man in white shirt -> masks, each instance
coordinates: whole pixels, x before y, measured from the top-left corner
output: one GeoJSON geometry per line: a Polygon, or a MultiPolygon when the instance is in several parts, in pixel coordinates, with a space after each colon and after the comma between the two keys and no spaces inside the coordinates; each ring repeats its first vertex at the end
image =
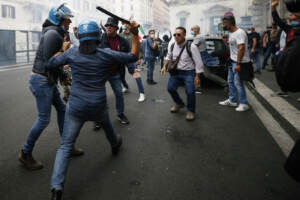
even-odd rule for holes
{"type": "Polygon", "coordinates": [[[195,89],[195,85],[199,85],[200,81],[200,73],[204,73],[203,64],[197,45],[191,43],[187,43],[185,39],[186,35],[186,29],[182,27],[177,27],[174,36],[176,42],[170,45],[169,48],[164,65],[161,71],[161,75],[165,75],[169,61],[174,60],[178,57],[183,47],[184,48],[181,56],[177,65],[176,72],[170,76],[168,83],[168,91],[176,104],[176,105],[171,108],[171,113],[176,113],[185,106],[177,91],[178,86],[180,82],[184,82],[185,87],[187,96],[187,109],[188,111],[186,117],[187,121],[192,121],[195,119],[196,103],[195,89]]]}
{"type": "Polygon", "coordinates": [[[247,35],[245,31],[237,27],[234,16],[228,15],[223,18],[223,22],[224,30],[228,30],[230,32],[229,35],[230,55],[232,63],[232,66],[229,66],[228,71],[229,96],[230,97],[226,100],[218,103],[221,105],[235,107],[238,106],[236,96],[238,96],[239,105],[236,109],[236,111],[241,112],[248,110],[249,106],[247,104],[247,100],[245,88],[243,83],[240,79],[239,73],[241,70],[241,65],[245,63],[249,63],[250,59],[248,47],[248,39],[247,35]]]}

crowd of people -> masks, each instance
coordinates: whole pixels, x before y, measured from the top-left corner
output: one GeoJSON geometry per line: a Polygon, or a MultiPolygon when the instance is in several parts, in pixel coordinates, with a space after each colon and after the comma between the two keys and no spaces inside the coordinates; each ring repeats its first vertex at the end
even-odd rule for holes
{"type": "Polygon", "coordinates": [[[154,29],[150,30],[140,43],[138,24],[132,20],[129,24],[123,22],[120,29],[118,19],[109,17],[105,25],[98,25],[94,20],[84,20],[69,34],[69,28],[73,15],[70,8],[65,4],[53,7],[49,13],[48,19],[44,22],[42,35],[29,81],[29,87],[36,101],[38,116],[28,135],[27,139],[19,155],[19,159],[29,170],[38,170],[43,168],[43,164],[35,159],[32,154],[36,142],[50,121],[51,106],[54,106],[57,112],[57,121],[61,138],[61,144],[57,152],[51,182],[52,200],[62,199],[63,190],[70,157],[83,155],[85,151],[75,146],[76,140],[84,123],[88,121],[94,121],[96,131],[102,127],[111,146],[112,155],[117,155],[122,144],[122,137],[115,132],[109,115],[106,97],[106,81],[110,84],[116,100],[116,112],[117,118],[121,124],[126,125],[130,123],[125,114],[124,94],[129,88],[126,78],[126,68],[136,81],[139,94],[138,102],[144,102],[146,98],[139,65],[147,62],[147,83],[151,86],[157,84],[153,74],[157,60],[161,61],[161,74],[170,73],[167,90],[175,104],[170,108],[171,113],[178,113],[183,107],[187,106],[186,120],[191,121],[195,120],[196,106],[196,93],[201,93],[201,81],[203,76],[212,78],[222,86],[229,88],[229,98],[219,102],[220,105],[234,107],[236,111],[243,112],[249,109],[244,81],[251,80],[252,66],[251,59],[255,60],[257,73],[261,73],[260,48],[264,48],[265,58],[261,68],[264,69],[271,54],[276,63],[276,51],[284,51],[286,43],[294,32],[293,26],[299,26],[300,20],[300,15],[295,15],[289,26],[281,20],[276,11],[277,2],[272,4],[272,12],[274,20],[274,24],[271,31],[264,34],[261,41],[258,33],[252,27],[248,34],[243,30],[237,27],[235,17],[230,14],[224,16],[223,20],[224,30],[229,32],[228,42],[230,49],[230,58],[228,62],[228,77],[227,81],[210,72],[208,65],[217,65],[219,61],[207,53],[205,38],[200,36],[200,28],[197,24],[191,28],[192,42],[186,39],[187,30],[183,27],[177,27],[174,34],[164,35],[162,41],[154,29]],[[177,90],[182,83],[185,88],[187,101],[185,105],[177,90]],[[64,86],[64,103],[60,95],[58,87],[58,80],[64,86]],[[282,31],[276,30],[278,25],[282,31]],[[170,43],[173,36],[175,41],[170,43]]]}

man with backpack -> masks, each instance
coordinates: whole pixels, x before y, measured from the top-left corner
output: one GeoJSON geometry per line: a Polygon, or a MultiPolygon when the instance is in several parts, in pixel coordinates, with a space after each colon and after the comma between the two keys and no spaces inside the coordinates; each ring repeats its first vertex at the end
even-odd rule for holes
{"type": "Polygon", "coordinates": [[[163,69],[160,74],[165,75],[167,68],[171,75],[168,84],[168,91],[176,105],[170,108],[171,113],[178,113],[185,105],[177,91],[180,81],[184,83],[187,96],[187,110],[186,120],[191,121],[195,119],[196,106],[195,85],[200,85],[200,73],[203,73],[203,63],[197,46],[191,42],[187,42],[185,38],[186,36],[186,29],[182,27],[177,27],[174,36],[176,42],[170,45],[163,69]],[[171,65],[176,65],[172,68],[171,72],[171,65]]]}

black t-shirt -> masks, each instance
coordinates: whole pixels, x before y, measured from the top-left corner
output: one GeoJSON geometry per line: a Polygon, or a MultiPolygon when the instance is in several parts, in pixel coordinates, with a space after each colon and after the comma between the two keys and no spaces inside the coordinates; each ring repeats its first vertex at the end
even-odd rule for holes
{"type": "Polygon", "coordinates": [[[260,41],[261,37],[260,36],[257,32],[252,32],[254,33],[250,33],[249,36],[249,48],[252,48],[253,44],[253,39],[256,38],[257,38],[257,42],[256,49],[260,47],[260,41]]]}

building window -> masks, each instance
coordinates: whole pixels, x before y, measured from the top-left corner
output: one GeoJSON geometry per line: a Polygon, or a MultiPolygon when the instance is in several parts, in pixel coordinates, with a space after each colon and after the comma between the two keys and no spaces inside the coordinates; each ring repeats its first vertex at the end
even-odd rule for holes
{"type": "Polygon", "coordinates": [[[42,12],[39,10],[35,9],[34,11],[33,9],[32,16],[32,22],[35,23],[40,23],[42,20],[42,12]]]}
{"type": "Polygon", "coordinates": [[[80,0],[73,0],[73,6],[75,10],[80,10],[80,0]]]}
{"type": "Polygon", "coordinates": [[[10,18],[15,19],[15,7],[8,5],[2,5],[2,17],[5,18],[10,18]]]}
{"type": "Polygon", "coordinates": [[[83,11],[89,11],[89,2],[85,1],[84,2],[83,7],[83,11]]]}
{"type": "Polygon", "coordinates": [[[180,26],[185,28],[186,26],[186,19],[187,18],[183,17],[181,18],[180,19],[180,26]]]}

